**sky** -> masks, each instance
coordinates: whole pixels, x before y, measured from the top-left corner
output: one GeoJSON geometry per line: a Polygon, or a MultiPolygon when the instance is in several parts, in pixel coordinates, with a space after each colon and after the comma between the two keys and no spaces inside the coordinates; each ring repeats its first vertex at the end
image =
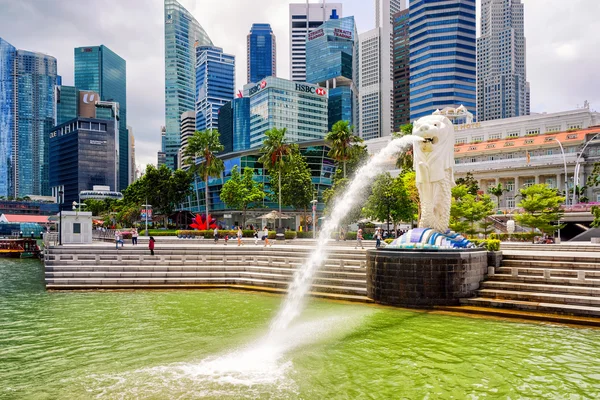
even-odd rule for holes
{"type": "MultiPolygon", "coordinates": [[[[147,163],[156,164],[157,153],[160,149],[160,128],[164,123],[164,47],[163,0],[0,0],[0,37],[19,49],[41,52],[57,57],[59,75],[63,77],[63,85],[73,85],[74,48],[104,44],[127,61],[127,119],[135,134],[137,163],[143,169],[147,163]]],[[[600,0],[523,0],[525,7],[525,32],[527,43],[527,77],[531,84],[531,112],[553,112],[571,110],[582,106],[585,100],[589,101],[592,109],[600,110],[600,0]]],[[[236,86],[241,89],[246,82],[246,37],[253,23],[270,23],[277,38],[277,76],[289,78],[289,0],[179,0],[201,24],[215,44],[236,57],[236,86]]],[[[359,33],[375,28],[374,0],[339,0],[343,5],[342,16],[355,16],[359,33]]]]}

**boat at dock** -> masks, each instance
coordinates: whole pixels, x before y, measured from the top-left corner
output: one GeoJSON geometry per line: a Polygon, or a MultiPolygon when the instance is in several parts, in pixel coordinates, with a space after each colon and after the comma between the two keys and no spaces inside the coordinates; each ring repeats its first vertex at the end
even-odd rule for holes
{"type": "Polygon", "coordinates": [[[35,239],[29,238],[18,238],[16,239],[0,239],[0,257],[21,258],[39,258],[41,254],[41,250],[35,239]]]}

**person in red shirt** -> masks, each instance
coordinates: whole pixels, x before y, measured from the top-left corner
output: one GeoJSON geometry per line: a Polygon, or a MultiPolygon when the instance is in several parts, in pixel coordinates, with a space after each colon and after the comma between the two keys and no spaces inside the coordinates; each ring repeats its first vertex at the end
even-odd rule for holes
{"type": "Polygon", "coordinates": [[[149,249],[150,251],[152,256],[154,256],[155,240],[153,237],[150,237],[149,242],[149,249]]]}

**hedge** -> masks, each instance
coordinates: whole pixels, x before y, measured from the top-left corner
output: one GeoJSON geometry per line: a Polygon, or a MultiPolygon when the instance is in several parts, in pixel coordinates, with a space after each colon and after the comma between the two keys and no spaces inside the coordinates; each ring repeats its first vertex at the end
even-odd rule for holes
{"type": "Polygon", "coordinates": [[[479,247],[483,247],[488,251],[499,251],[500,249],[500,240],[488,239],[469,239],[472,243],[479,247]]]}
{"type": "MultiPolygon", "coordinates": [[[[214,236],[214,230],[180,230],[175,232],[177,236],[202,236],[207,239],[212,239],[214,236]]],[[[218,230],[219,238],[224,238],[227,234],[231,240],[237,237],[237,230],[218,230]]],[[[243,238],[253,238],[254,230],[243,230],[243,238]]],[[[276,231],[269,231],[268,239],[276,239],[276,231]]],[[[286,239],[295,232],[286,232],[286,239]]],[[[260,230],[258,232],[260,239],[262,236],[264,231],[260,230]]]]}

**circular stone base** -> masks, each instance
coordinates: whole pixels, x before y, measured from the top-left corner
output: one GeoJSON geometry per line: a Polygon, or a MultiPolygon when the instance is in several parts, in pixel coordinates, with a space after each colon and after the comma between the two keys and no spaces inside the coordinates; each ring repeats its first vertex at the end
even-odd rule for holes
{"type": "Polygon", "coordinates": [[[487,251],[480,249],[445,249],[423,250],[399,249],[367,250],[367,296],[377,302],[383,304],[412,307],[429,307],[439,305],[458,305],[460,298],[470,297],[474,295],[487,271],[487,251]]]}

